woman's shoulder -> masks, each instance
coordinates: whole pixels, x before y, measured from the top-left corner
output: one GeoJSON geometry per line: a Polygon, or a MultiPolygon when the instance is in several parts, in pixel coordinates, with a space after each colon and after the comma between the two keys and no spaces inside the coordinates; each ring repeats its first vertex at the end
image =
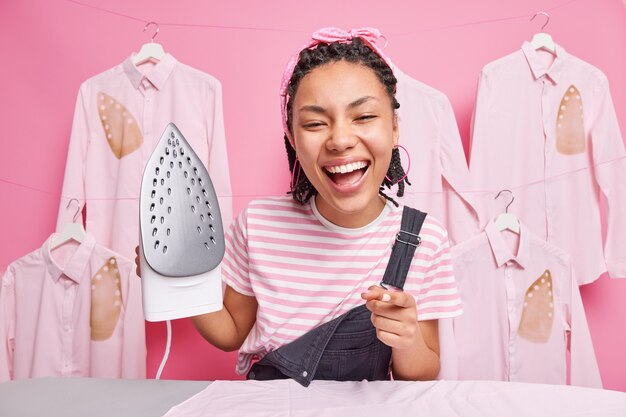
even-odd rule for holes
{"type": "MultiPolygon", "coordinates": [[[[431,239],[435,241],[440,244],[448,240],[448,234],[446,228],[440,220],[429,213],[426,212],[426,214],[421,230],[420,235],[429,235],[431,239]]],[[[405,206],[403,204],[395,210],[403,211],[405,206]]],[[[416,208],[410,206],[406,206],[407,207],[423,212],[423,211],[416,208]]]]}
{"type": "Polygon", "coordinates": [[[262,217],[268,220],[275,218],[299,216],[307,216],[311,215],[311,208],[309,203],[303,204],[299,203],[289,196],[271,196],[250,200],[242,211],[239,213],[238,220],[246,222],[249,217],[262,217]]]}
{"type": "Polygon", "coordinates": [[[306,212],[310,211],[310,203],[302,204],[296,201],[290,196],[271,196],[267,197],[254,199],[248,202],[245,209],[248,212],[257,210],[283,212],[293,211],[300,212],[306,212]]]}

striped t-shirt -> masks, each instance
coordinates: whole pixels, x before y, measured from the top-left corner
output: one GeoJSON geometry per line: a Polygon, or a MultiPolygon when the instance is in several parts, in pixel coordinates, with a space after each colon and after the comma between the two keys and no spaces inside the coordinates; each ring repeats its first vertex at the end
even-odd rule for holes
{"type": "MultiPolygon", "coordinates": [[[[289,197],[279,197],[252,201],[231,226],[226,238],[226,252],[221,271],[225,283],[241,294],[257,297],[258,305],[256,321],[239,351],[236,371],[241,375],[247,371],[254,357],[262,358],[266,354],[292,341],[317,326],[333,319],[364,302],[360,295],[370,286],[381,282],[401,223],[402,209],[388,203],[376,220],[361,228],[351,229],[340,227],[329,222],[317,210],[313,199],[303,206],[289,197]]],[[[416,251],[403,289],[416,298],[418,319],[423,320],[454,317],[461,313],[460,299],[453,273],[446,230],[437,219],[427,216],[420,232],[422,242],[416,251]]]]}

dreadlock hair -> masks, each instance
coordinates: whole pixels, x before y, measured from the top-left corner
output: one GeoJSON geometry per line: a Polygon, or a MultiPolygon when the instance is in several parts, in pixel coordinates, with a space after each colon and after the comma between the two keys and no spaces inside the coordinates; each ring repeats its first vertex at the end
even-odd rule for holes
{"type": "MultiPolygon", "coordinates": [[[[286,106],[288,128],[292,131],[292,119],[291,115],[294,98],[301,80],[314,69],[325,64],[344,60],[351,63],[363,65],[373,70],[385,88],[391,100],[393,112],[401,106],[395,98],[395,92],[397,81],[391,69],[383,59],[363,42],[359,37],[355,37],[351,43],[344,43],[336,42],[328,44],[319,44],[315,49],[305,49],[301,51],[288,86],[289,99],[286,106]]],[[[296,167],[297,159],[296,153],[285,133],[284,138],[291,176],[297,180],[292,181],[290,193],[294,199],[302,204],[306,203],[310,198],[317,194],[316,190],[300,167],[296,167]],[[298,169],[300,171],[294,174],[294,169],[298,169]]],[[[394,185],[398,184],[397,196],[401,198],[404,194],[405,184],[411,185],[401,164],[399,151],[396,146],[392,151],[391,161],[386,175],[379,189],[379,194],[396,206],[399,204],[391,197],[384,193],[385,187],[389,189],[394,185]]]]}

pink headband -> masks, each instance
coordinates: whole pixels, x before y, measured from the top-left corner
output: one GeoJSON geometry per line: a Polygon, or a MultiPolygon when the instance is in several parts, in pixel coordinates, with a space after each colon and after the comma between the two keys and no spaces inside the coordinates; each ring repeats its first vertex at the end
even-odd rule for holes
{"type": "Polygon", "coordinates": [[[289,99],[288,86],[301,51],[305,49],[313,48],[319,44],[329,44],[334,42],[347,43],[351,42],[353,38],[358,37],[369,47],[375,52],[392,68],[391,62],[383,53],[382,49],[375,44],[381,36],[379,29],[366,27],[358,29],[353,29],[348,32],[339,28],[329,27],[320,29],[312,34],[311,38],[289,61],[282,77],[280,89],[281,111],[283,127],[284,131],[293,147],[293,140],[289,132],[287,121],[287,111],[286,107],[289,99]]]}

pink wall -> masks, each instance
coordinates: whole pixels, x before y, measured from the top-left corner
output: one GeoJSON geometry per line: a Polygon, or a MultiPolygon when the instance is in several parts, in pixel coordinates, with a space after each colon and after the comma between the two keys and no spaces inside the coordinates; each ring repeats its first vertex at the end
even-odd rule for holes
{"type": "MultiPolygon", "coordinates": [[[[477,76],[483,65],[518,48],[540,28],[542,19],[532,23],[527,20],[535,11],[552,9],[549,33],[570,52],[602,69],[610,79],[615,105],[622,127],[626,129],[626,14],[621,0],[527,0],[522,2],[509,0],[357,1],[320,0],[313,2],[286,0],[260,2],[239,0],[221,1],[192,0],[181,2],[147,0],[99,2],[95,0],[80,1],[141,19],[162,22],[223,26],[219,28],[162,25],[157,40],[181,61],[216,76],[223,83],[225,114],[236,212],[255,196],[283,194],[289,181],[283,148],[277,90],[284,63],[315,28],[332,25],[348,28],[370,25],[379,27],[390,42],[386,51],[404,72],[446,93],[454,106],[466,150],[477,76]],[[233,26],[269,29],[262,30],[224,28],[233,26]]],[[[78,87],[83,80],[119,63],[150,38],[142,31],[143,22],[87,8],[66,0],[1,0],[0,5],[0,145],[0,197],[3,205],[0,220],[0,271],[13,260],[40,246],[54,229],[72,117],[78,87]]],[[[626,280],[610,280],[604,275],[599,281],[583,288],[583,296],[605,387],[626,392],[626,280]]],[[[172,353],[163,377],[181,379],[234,379],[234,354],[217,351],[202,340],[187,321],[175,322],[172,353]]],[[[148,325],[148,371],[154,376],[164,348],[165,328],[163,323],[148,325]]]]}

